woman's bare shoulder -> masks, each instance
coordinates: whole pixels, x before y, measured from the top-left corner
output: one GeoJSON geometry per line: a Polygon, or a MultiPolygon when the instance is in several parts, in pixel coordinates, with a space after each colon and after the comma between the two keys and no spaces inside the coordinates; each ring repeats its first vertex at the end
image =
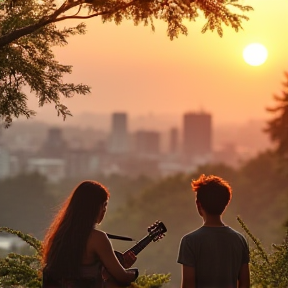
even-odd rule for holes
{"type": "Polygon", "coordinates": [[[102,251],[104,251],[111,250],[112,245],[107,235],[104,231],[96,229],[93,229],[88,240],[88,250],[91,250],[95,252],[100,255],[102,251]]]}
{"type": "Polygon", "coordinates": [[[93,229],[91,234],[93,235],[91,236],[99,236],[102,237],[100,236],[104,237],[103,236],[107,237],[107,235],[104,231],[97,229],[93,229]]]}
{"type": "Polygon", "coordinates": [[[109,241],[109,240],[106,233],[104,231],[96,229],[93,229],[90,235],[90,240],[95,243],[96,242],[101,242],[105,241],[103,242],[109,241]]]}

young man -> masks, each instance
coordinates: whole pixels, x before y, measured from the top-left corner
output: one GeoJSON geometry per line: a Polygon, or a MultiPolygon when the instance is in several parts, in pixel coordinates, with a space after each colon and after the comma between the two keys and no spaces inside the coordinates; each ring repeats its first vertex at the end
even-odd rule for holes
{"type": "Polygon", "coordinates": [[[203,226],[198,229],[187,234],[182,237],[179,250],[178,263],[182,264],[182,288],[250,288],[249,255],[249,251],[247,243],[245,239],[240,233],[225,225],[222,220],[222,215],[225,209],[231,200],[232,192],[230,185],[220,177],[211,175],[209,176],[201,175],[198,180],[194,180],[191,184],[196,196],[196,206],[200,215],[203,219],[203,226]]]}

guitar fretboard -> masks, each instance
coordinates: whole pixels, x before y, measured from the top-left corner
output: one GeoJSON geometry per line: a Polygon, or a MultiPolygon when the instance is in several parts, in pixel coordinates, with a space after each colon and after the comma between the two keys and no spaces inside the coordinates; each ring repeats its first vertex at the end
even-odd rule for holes
{"type": "Polygon", "coordinates": [[[150,238],[150,235],[148,235],[142,239],[135,245],[131,248],[126,251],[127,253],[127,251],[131,251],[136,255],[140,253],[149,243],[153,240],[151,236],[150,238]]]}

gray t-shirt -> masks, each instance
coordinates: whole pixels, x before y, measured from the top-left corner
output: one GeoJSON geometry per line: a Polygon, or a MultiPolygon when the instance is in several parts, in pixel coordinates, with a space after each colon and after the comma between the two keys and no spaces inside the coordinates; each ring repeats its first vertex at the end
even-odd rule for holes
{"type": "Polygon", "coordinates": [[[243,235],[227,226],[221,227],[210,227],[202,226],[202,227],[194,231],[183,236],[181,240],[177,262],[186,266],[195,267],[196,288],[236,288],[239,272],[242,264],[249,263],[249,251],[247,243],[243,235]]]}

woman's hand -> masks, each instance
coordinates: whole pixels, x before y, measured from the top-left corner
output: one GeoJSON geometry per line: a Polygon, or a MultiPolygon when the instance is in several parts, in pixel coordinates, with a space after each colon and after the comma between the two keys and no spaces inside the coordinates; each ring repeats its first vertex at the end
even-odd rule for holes
{"type": "Polygon", "coordinates": [[[123,256],[124,263],[122,263],[123,267],[125,268],[129,268],[134,264],[137,259],[136,255],[131,251],[129,251],[125,252],[122,256],[123,256]]]}

